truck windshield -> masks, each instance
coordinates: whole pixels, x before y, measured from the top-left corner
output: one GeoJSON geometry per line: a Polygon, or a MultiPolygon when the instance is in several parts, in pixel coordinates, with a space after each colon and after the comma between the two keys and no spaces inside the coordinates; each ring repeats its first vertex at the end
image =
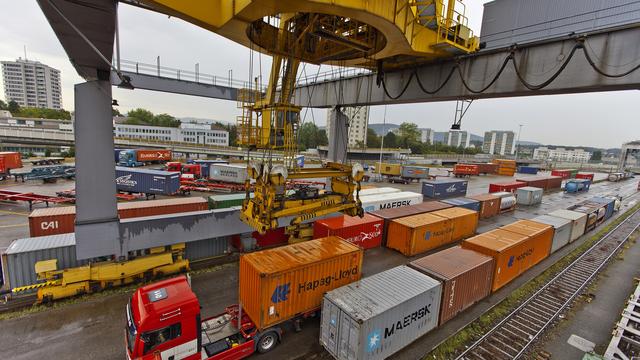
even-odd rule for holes
{"type": "Polygon", "coordinates": [[[119,154],[119,161],[122,162],[127,162],[129,155],[127,151],[121,151],[119,154]]]}
{"type": "Polygon", "coordinates": [[[126,306],[127,322],[127,327],[126,332],[128,349],[130,353],[133,353],[136,340],[137,330],[135,326],[134,319],[131,310],[130,302],[126,306]]]}

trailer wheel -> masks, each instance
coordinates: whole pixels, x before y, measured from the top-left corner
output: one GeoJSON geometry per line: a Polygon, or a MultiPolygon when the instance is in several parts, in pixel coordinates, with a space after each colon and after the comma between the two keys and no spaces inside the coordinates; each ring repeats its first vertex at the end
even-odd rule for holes
{"type": "Polygon", "coordinates": [[[259,339],[257,348],[259,353],[266,353],[272,350],[277,345],[278,339],[278,335],[273,331],[269,331],[261,336],[259,339]]]}

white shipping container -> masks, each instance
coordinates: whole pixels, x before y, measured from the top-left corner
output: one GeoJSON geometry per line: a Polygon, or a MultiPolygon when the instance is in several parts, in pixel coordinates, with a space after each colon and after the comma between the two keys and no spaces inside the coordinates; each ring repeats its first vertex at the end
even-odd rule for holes
{"type": "Polygon", "coordinates": [[[367,212],[371,212],[386,209],[414,205],[423,202],[423,198],[422,194],[411,192],[399,192],[395,193],[391,193],[375,195],[363,196],[360,197],[364,211],[367,212]]]}
{"type": "Polygon", "coordinates": [[[377,195],[391,193],[396,193],[401,192],[401,190],[391,187],[382,187],[378,188],[369,188],[361,190],[360,189],[359,195],[362,196],[377,195]]]}
{"type": "Polygon", "coordinates": [[[211,164],[210,166],[209,179],[212,180],[240,184],[244,184],[248,176],[247,167],[244,165],[222,164],[211,164]]]}
{"type": "Polygon", "coordinates": [[[547,215],[541,215],[530,220],[540,223],[550,225],[554,227],[554,235],[551,248],[551,253],[553,253],[564,246],[568,244],[571,238],[572,224],[571,220],[559,217],[547,215]]]}
{"type": "Polygon", "coordinates": [[[491,193],[491,195],[497,196],[501,198],[500,206],[500,210],[503,210],[511,208],[516,204],[516,197],[513,193],[507,192],[497,192],[495,193],[491,193]]]}
{"type": "Polygon", "coordinates": [[[588,215],[587,214],[569,210],[560,209],[552,212],[547,215],[563,218],[567,219],[572,221],[572,228],[571,233],[570,242],[574,241],[585,233],[588,215]]]}
{"type": "Polygon", "coordinates": [[[529,205],[527,206],[533,205],[540,204],[542,200],[544,190],[540,188],[534,187],[524,187],[516,189],[516,193],[517,203],[523,205],[529,205]]]}
{"type": "Polygon", "coordinates": [[[403,265],[377,274],[328,292],[324,297],[321,319],[320,342],[331,355],[339,360],[382,360],[402,349],[437,326],[441,299],[442,286],[440,282],[415,270],[403,265]]]}

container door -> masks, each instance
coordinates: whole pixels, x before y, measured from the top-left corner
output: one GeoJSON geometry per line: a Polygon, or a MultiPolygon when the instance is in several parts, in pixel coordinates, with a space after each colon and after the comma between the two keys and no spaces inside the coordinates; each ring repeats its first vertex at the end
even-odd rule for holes
{"type": "Polygon", "coordinates": [[[338,335],[340,311],[338,307],[324,298],[323,303],[321,331],[321,339],[324,345],[331,354],[337,354],[337,347],[338,343],[337,339],[338,335]]]}
{"type": "Polygon", "coordinates": [[[343,359],[356,359],[358,348],[359,326],[355,321],[345,313],[341,313],[339,322],[338,345],[338,358],[343,359]]]}

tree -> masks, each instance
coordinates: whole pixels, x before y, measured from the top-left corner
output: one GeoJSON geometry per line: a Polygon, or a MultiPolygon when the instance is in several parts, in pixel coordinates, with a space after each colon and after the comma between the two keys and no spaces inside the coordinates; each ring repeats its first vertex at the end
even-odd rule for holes
{"type": "Polygon", "coordinates": [[[48,148],[46,149],[45,150],[44,156],[46,157],[50,157],[51,155],[51,150],[48,148]]]}
{"type": "Polygon", "coordinates": [[[598,150],[597,150],[593,152],[591,158],[592,161],[601,161],[602,159],[602,151],[598,150]]]}
{"type": "Polygon", "coordinates": [[[112,108],[112,116],[121,116],[121,114],[118,109],[117,109],[113,107],[112,108]]]}
{"type": "Polygon", "coordinates": [[[396,139],[397,146],[400,146],[404,148],[414,148],[418,149],[421,148],[420,139],[421,133],[417,126],[417,124],[404,122],[400,126],[398,130],[399,135],[397,141],[396,139]]]}
{"type": "Polygon", "coordinates": [[[128,121],[132,121],[134,125],[147,124],[151,124],[154,117],[153,113],[145,109],[138,108],[128,112],[127,117],[127,121],[124,123],[131,123],[128,121]]]}
{"type": "Polygon", "coordinates": [[[381,145],[381,137],[377,135],[377,133],[371,128],[367,128],[367,142],[366,144],[368,148],[379,148],[381,145]]]}
{"type": "Polygon", "coordinates": [[[18,111],[11,111],[13,115],[18,117],[33,118],[55,119],[70,120],[71,116],[70,112],[63,109],[58,110],[54,109],[50,109],[29,107],[18,107],[18,111]]]}
{"type": "Polygon", "coordinates": [[[20,109],[20,107],[18,103],[16,101],[12,100],[10,101],[9,102],[7,108],[12,114],[18,113],[20,109]]]}
{"type": "Polygon", "coordinates": [[[317,140],[318,146],[327,146],[328,144],[328,138],[327,133],[325,129],[324,129],[317,131],[317,140]]]}
{"type": "Polygon", "coordinates": [[[176,128],[180,126],[180,120],[168,114],[164,114],[155,115],[152,120],[151,125],[155,126],[170,127],[176,127],[176,128]]]}
{"type": "Polygon", "coordinates": [[[397,146],[397,136],[392,132],[388,132],[384,137],[384,142],[383,146],[387,148],[396,148],[397,146]]]}
{"type": "Polygon", "coordinates": [[[0,100],[0,110],[7,110],[8,108],[8,106],[4,101],[0,100]]]}

